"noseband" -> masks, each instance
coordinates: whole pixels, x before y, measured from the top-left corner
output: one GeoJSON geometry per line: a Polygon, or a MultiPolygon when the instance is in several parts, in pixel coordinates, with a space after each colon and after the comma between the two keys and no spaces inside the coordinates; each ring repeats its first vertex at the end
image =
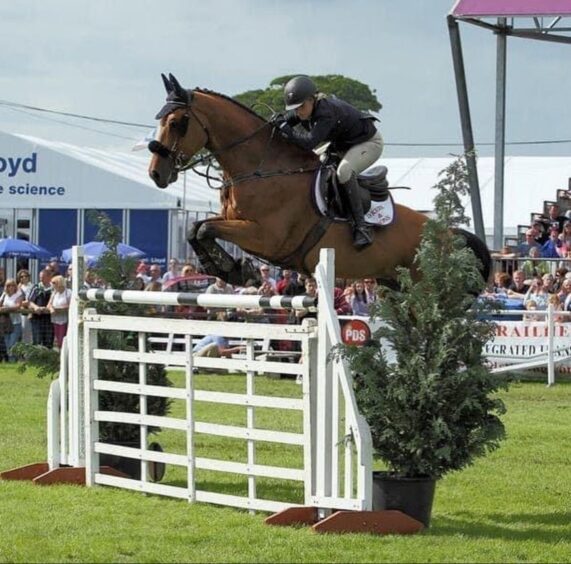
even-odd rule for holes
{"type": "Polygon", "coordinates": [[[180,121],[176,126],[177,137],[170,149],[158,140],[153,140],[148,144],[148,148],[151,153],[156,154],[164,158],[170,158],[173,162],[173,170],[177,173],[190,168],[189,162],[190,158],[179,149],[179,143],[186,136],[190,120],[190,115],[193,116],[202,128],[206,135],[205,147],[209,143],[210,137],[208,130],[202,121],[189,104],[179,104],[186,109],[186,110],[180,121]]]}

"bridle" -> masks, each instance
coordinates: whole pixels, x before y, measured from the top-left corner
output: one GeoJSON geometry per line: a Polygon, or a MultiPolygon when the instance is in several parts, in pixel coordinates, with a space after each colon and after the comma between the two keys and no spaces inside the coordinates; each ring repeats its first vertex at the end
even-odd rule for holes
{"type": "Polygon", "coordinates": [[[173,172],[177,174],[200,164],[204,157],[200,157],[196,162],[191,163],[189,158],[179,147],[181,141],[187,135],[191,115],[197,122],[205,133],[206,137],[205,147],[207,147],[210,141],[210,135],[208,129],[190,104],[176,104],[185,108],[185,112],[176,126],[175,130],[177,134],[173,144],[170,148],[157,140],[151,141],[148,146],[149,151],[162,157],[172,160],[173,164],[173,172]]]}
{"type": "Polygon", "coordinates": [[[233,141],[227,145],[214,151],[208,148],[211,137],[208,129],[198,114],[192,107],[193,92],[188,90],[188,102],[170,102],[171,106],[177,106],[170,113],[184,107],[185,112],[175,129],[177,136],[170,148],[157,140],[151,141],[148,146],[150,152],[172,161],[172,171],[175,175],[190,169],[198,175],[206,178],[211,188],[223,189],[250,180],[317,171],[319,166],[314,167],[272,171],[262,171],[261,169],[270,148],[276,129],[270,122],[265,122],[252,132],[233,141]],[[223,181],[219,187],[213,187],[210,183],[211,179],[220,182],[219,178],[210,176],[209,170],[213,160],[218,156],[248,141],[254,137],[268,126],[273,128],[271,134],[265,147],[260,161],[253,172],[241,174],[223,181]],[[196,120],[206,135],[205,147],[209,150],[209,154],[200,156],[193,160],[181,150],[179,146],[181,141],[187,134],[191,116],[196,120]],[[206,174],[196,170],[197,165],[208,165],[206,174]]]}

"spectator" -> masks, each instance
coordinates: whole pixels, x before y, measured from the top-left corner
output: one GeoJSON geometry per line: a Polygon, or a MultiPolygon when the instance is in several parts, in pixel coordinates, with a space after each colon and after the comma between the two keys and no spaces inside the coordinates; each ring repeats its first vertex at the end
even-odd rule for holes
{"type": "Polygon", "coordinates": [[[551,294],[548,299],[548,305],[551,305],[554,313],[553,318],[554,323],[561,323],[568,320],[567,316],[556,313],[563,311],[563,306],[559,298],[556,294],[551,294]]]}
{"type": "Polygon", "coordinates": [[[31,323],[29,317],[28,318],[29,313],[27,309],[29,296],[33,287],[29,271],[25,269],[21,269],[17,274],[18,287],[23,296],[21,315],[22,339],[23,343],[32,344],[32,336],[31,323]]]}
{"type": "Polygon", "coordinates": [[[186,263],[183,268],[181,274],[183,276],[189,276],[197,274],[197,270],[195,266],[194,265],[190,263],[186,263]]]}
{"type": "MultiPolygon", "coordinates": [[[[230,346],[228,339],[225,337],[217,335],[207,335],[198,341],[193,348],[193,354],[198,357],[208,357],[212,358],[229,357],[245,350],[245,345],[230,346]]],[[[223,312],[218,312],[215,318],[219,321],[232,321],[234,317],[223,312]]]]}
{"type": "Polygon", "coordinates": [[[545,290],[543,286],[543,280],[539,277],[535,277],[532,281],[529,289],[524,298],[524,306],[527,310],[527,306],[528,302],[534,302],[537,309],[541,310],[545,310],[547,306],[549,295],[545,290]]]}
{"type": "Polygon", "coordinates": [[[139,291],[144,291],[146,286],[144,280],[140,277],[136,277],[130,282],[129,287],[130,290],[139,291]]]}
{"type": "MultiPolygon", "coordinates": [[[[219,295],[224,294],[233,294],[234,292],[233,287],[221,278],[216,277],[214,283],[208,286],[205,292],[208,294],[215,294],[219,295]]],[[[207,318],[211,319],[215,318],[217,313],[221,313],[222,312],[221,308],[207,308],[207,318]]]]}
{"type": "Polygon", "coordinates": [[[563,225],[563,229],[559,236],[559,238],[567,251],[571,250],[571,221],[566,220],[563,225]]]}
{"type": "MultiPolygon", "coordinates": [[[[247,312],[258,317],[257,321],[263,323],[270,323],[272,320],[272,316],[275,315],[276,311],[271,309],[265,308],[256,308],[247,312]]],[[[270,281],[266,279],[260,286],[257,292],[257,295],[267,298],[274,296],[276,293],[272,286],[270,281]]]]}
{"type": "Polygon", "coordinates": [[[507,292],[509,296],[518,297],[524,298],[525,295],[529,289],[529,285],[526,282],[525,277],[525,273],[521,270],[516,270],[513,274],[512,282],[509,287],[507,292]]]}
{"type": "Polygon", "coordinates": [[[147,285],[151,283],[159,283],[162,289],[163,280],[161,274],[161,267],[157,264],[152,264],[149,270],[149,278],[146,282],[147,285]]]}
{"type": "Polygon", "coordinates": [[[193,275],[196,274],[196,270],[193,265],[187,264],[182,268],[181,275],[183,277],[188,277],[193,275]]]}
{"type": "Polygon", "coordinates": [[[520,257],[525,257],[529,256],[529,252],[531,248],[536,248],[540,249],[541,245],[536,241],[536,232],[532,229],[528,229],[525,234],[525,241],[519,244],[517,248],[517,252],[520,257]]]}
{"type": "Polygon", "coordinates": [[[269,282],[271,285],[273,290],[276,291],[276,283],[275,279],[270,276],[270,269],[268,265],[264,264],[260,267],[260,269],[261,281],[260,286],[265,282],[269,282]]]}
{"type": "Polygon", "coordinates": [[[145,283],[146,284],[149,280],[148,269],[148,265],[143,261],[141,261],[137,267],[136,270],[136,276],[142,279],[145,283]]]}
{"type": "Polygon", "coordinates": [[[234,354],[241,352],[245,350],[245,345],[230,346],[228,339],[224,337],[216,335],[207,335],[197,342],[194,347],[193,350],[194,355],[198,357],[209,357],[211,358],[230,357],[234,354]]]}
{"type": "Polygon", "coordinates": [[[563,305],[565,304],[568,297],[571,293],[571,279],[564,279],[562,282],[561,287],[557,294],[558,297],[561,304],[563,305]]]}
{"type": "MultiPolygon", "coordinates": [[[[527,313],[523,315],[523,321],[528,322],[541,321],[541,316],[527,313]]],[[[537,303],[533,300],[528,300],[524,306],[526,311],[536,311],[538,308],[537,303]]]]}
{"type": "Polygon", "coordinates": [[[52,291],[51,285],[52,271],[46,268],[39,273],[39,281],[31,290],[28,302],[31,313],[32,337],[34,345],[41,345],[51,349],[53,346],[53,339],[54,335],[50,312],[47,306],[50,300],[52,291]]]}
{"type": "Polygon", "coordinates": [[[239,292],[240,295],[257,295],[258,293],[258,288],[256,285],[256,281],[253,279],[248,279],[244,285],[239,292]]]}
{"type": "Polygon", "coordinates": [[[567,268],[561,267],[556,270],[555,276],[554,287],[555,291],[559,291],[561,288],[563,282],[568,271],[567,268]]]}
{"type": "Polygon", "coordinates": [[[378,288],[377,281],[373,278],[364,278],[364,284],[366,293],[369,304],[377,300],[378,296],[378,288]]]}
{"type": "Polygon", "coordinates": [[[344,294],[344,289],[337,286],[334,289],[333,302],[333,306],[337,315],[350,315],[352,311],[351,306],[347,301],[344,294]]]}
{"type": "Polygon", "coordinates": [[[494,272],[494,279],[489,293],[496,294],[507,294],[509,287],[511,283],[511,276],[507,273],[502,271],[494,272]]]}
{"type": "Polygon", "coordinates": [[[52,291],[50,299],[47,307],[51,315],[51,320],[57,348],[61,349],[65,335],[67,335],[69,306],[71,299],[71,290],[66,287],[66,282],[63,276],[58,275],[53,277],[51,281],[52,291]]]}
{"type": "Polygon", "coordinates": [[[207,287],[206,293],[211,294],[232,294],[234,293],[233,289],[231,285],[227,284],[227,282],[220,278],[216,277],[215,282],[207,287]]]}
{"type": "Polygon", "coordinates": [[[541,246],[547,241],[548,237],[547,229],[543,222],[539,221],[540,220],[535,220],[533,224],[531,229],[533,230],[536,242],[541,246]]]}
{"type": "Polygon", "coordinates": [[[547,273],[542,276],[542,278],[544,290],[550,294],[556,293],[556,290],[554,286],[555,279],[553,275],[549,273],[547,273]]]}
{"type": "Polygon", "coordinates": [[[65,276],[66,286],[69,288],[73,287],[72,286],[73,280],[72,276],[73,268],[71,264],[67,267],[65,276]]]}
{"type": "Polygon", "coordinates": [[[549,239],[542,245],[541,252],[541,256],[544,258],[559,258],[561,255],[561,251],[562,243],[559,237],[559,230],[555,227],[551,227],[549,234],[549,239]]]}
{"type": "Polygon", "coordinates": [[[0,313],[8,315],[11,322],[11,331],[5,334],[3,338],[8,361],[13,363],[15,359],[11,352],[12,347],[21,340],[22,332],[21,316],[20,311],[24,296],[14,279],[8,279],[5,283],[4,291],[0,299],[0,313]]]}
{"type": "Polygon", "coordinates": [[[556,227],[559,233],[563,230],[563,226],[567,218],[563,215],[560,214],[560,208],[558,204],[551,204],[548,210],[547,225],[551,228],[556,227]]]}
{"type": "Polygon", "coordinates": [[[541,257],[541,253],[539,249],[535,248],[531,248],[529,254],[529,259],[522,264],[522,269],[527,278],[531,278],[535,276],[540,276],[550,271],[549,265],[544,261],[536,260],[541,257]]]}
{"type": "Polygon", "coordinates": [[[346,300],[350,304],[352,314],[358,316],[369,316],[369,309],[370,305],[363,280],[357,280],[347,287],[344,292],[346,300]]]}
{"type": "Polygon", "coordinates": [[[59,275],[60,273],[60,265],[59,261],[55,260],[51,260],[46,267],[47,269],[51,270],[52,274],[52,276],[59,275]]]}
{"type": "MultiPolygon", "coordinates": [[[[148,306],[146,313],[146,315],[151,316],[159,316],[163,314],[165,310],[165,306],[153,304],[148,306]]],[[[144,289],[145,292],[162,292],[162,284],[157,280],[150,280],[146,285],[144,289]]]]}
{"type": "Polygon", "coordinates": [[[150,280],[146,285],[144,289],[144,291],[160,292],[162,289],[162,285],[159,281],[155,280],[150,280]]]}
{"type": "Polygon", "coordinates": [[[84,289],[88,289],[97,288],[97,284],[95,272],[91,269],[87,269],[85,270],[83,286],[84,289]]]}
{"type": "MultiPolygon", "coordinates": [[[[305,291],[304,295],[308,297],[317,298],[317,281],[312,277],[307,277],[305,280],[305,291]]],[[[296,310],[295,315],[297,320],[301,320],[305,318],[317,318],[317,308],[311,308],[311,310],[296,310]]]]}
{"type": "Polygon", "coordinates": [[[301,295],[304,291],[304,286],[298,283],[296,273],[294,273],[288,269],[284,269],[282,272],[282,278],[276,283],[276,287],[277,293],[281,295],[292,296],[301,295]]]}
{"type": "Polygon", "coordinates": [[[169,268],[163,277],[162,282],[165,283],[181,276],[181,274],[178,260],[175,258],[171,258],[169,261],[169,268]]]}

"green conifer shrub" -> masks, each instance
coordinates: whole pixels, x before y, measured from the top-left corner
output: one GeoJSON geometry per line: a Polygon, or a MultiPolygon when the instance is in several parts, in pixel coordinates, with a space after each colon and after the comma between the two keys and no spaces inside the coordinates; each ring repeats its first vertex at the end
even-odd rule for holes
{"type": "Polygon", "coordinates": [[[354,374],[354,387],[359,408],[370,425],[375,453],[386,463],[389,472],[404,477],[426,476],[436,478],[471,465],[475,459],[498,447],[505,434],[500,416],[506,409],[497,392],[508,387],[505,376],[492,374],[485,364],[482,347],[494,335],[494,324],[484,317],[490,311],[475,298],[485,285],[479,270],[479,261],[465,245],[464,240],[450,230],[464,214],[458,207],[458,194],[466,185],[463,163],[460,159],[441,173],[440,195],[436,203],[437,218],[427,220],[415,262],[420,276],[414,280],[409,269],[401,268],[398,272],[399,290],[383,289],[378,300],[371,306],[371,319],[380,323],[368,345],[361,347],[342,345],[333,353],[347,360],[354,374]]]}

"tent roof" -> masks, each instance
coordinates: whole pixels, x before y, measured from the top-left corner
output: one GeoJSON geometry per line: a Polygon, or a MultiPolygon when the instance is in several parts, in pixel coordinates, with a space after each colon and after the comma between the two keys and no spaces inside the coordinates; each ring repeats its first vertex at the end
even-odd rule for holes
{"type": "Polygon", "coordinates": [[[466,17],[521,17],[544,16],[567,16],[571,15],[571,0],[458,0],[452,10],[452,15],[459,18],[466,17]]]}
{"type": "Polygon", "coordinates": [[[16,174],[10,175],[9,164],[4,170],[0,165],[0,186],[4,188],[2,192],[2,207],[77,208],[100,206],[129,209],[154,208],[172,209],[185,207],[189,210],[200,212],[219,211],[219,194],[207,186],[204,181],[191,173],[186,176],[186,199],[183,174],[176,182],[164,190],[157,188],[149,177],[147,171],[149,160],[149,153],[122,152],[75,146],[70,144],[23,135],[13,135],[0,132],[0,158],[6,159],[29,158],[32,153],[37,153],[36,170],[27,174],[20,165],[16,174]],[[8,187],[26,184],[64,186],[65,194],[61,196],[27,198],[20,194],[12,194],[8,187]]]}

